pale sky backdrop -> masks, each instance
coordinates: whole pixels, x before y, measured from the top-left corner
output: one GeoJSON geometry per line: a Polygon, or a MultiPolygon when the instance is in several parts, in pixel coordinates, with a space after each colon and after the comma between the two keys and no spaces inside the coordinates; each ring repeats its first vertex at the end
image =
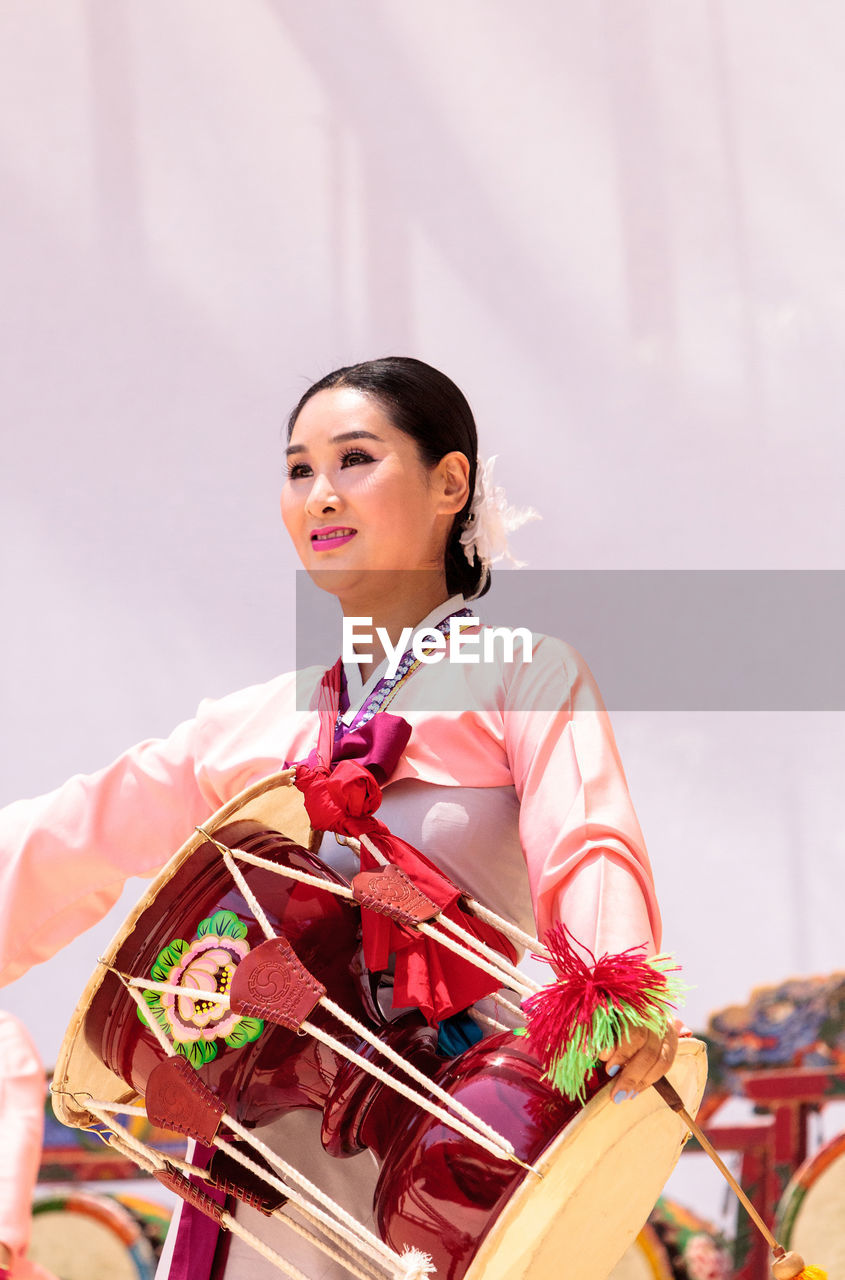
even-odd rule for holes
{"type": "MultiPolygon", "coordinates": [[[[2,297],[2,719],[4,742],[0,803],[46,790],[191,715],[199,699],[268,678],[294,664],[293,559],[278,518],[281,423],[308,382],[340,364],[387,353],[413,354],[444,368],[466,391],[512,501],[534,504],[545,518],[519,535],[517,551],[535,569],[843,569],[844,220],[845,14],[826,0],[522,0],[143,0],[4,0],[0,10],[0,274],[2,297]]],[[[843,713],[678,713],[620,712],[615,730],[654,865],[670,946],[694,985],[686,1015],[693,1026],[758,983],[842,968],[845,843],[842,820],[843,713]]],[[[97,954],[139,893],[137,882],[105,923],[0,995],[29,1025],[49,1062],[97,954]]],[[[801,683],[800,645],[783,682],[801,683]]]]}

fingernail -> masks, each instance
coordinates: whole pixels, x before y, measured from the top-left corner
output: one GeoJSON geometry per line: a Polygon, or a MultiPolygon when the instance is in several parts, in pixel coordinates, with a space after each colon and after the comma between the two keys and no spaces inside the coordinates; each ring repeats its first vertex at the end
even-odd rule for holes
{"type": "Polygon", "coordinates": [[[618,1104],[623,1102],[629,1098],[634,1096],[634,1094],[624,1090],[617,1092],[613,1097],[613,1102],[618,1104]]]}
{"type": "Polygon", "coordinates": [[[606,1074],[611,1077],[615,1076],[619,1072],[621,1068],[620,1064],[614,1064],[606,1069],[606,1074]]]}

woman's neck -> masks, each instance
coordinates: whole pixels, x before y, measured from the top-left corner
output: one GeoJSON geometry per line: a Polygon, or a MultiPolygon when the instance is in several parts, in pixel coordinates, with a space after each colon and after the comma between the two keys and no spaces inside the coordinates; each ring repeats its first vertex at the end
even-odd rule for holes
{"type": "Polygon", "coordinates": [[[368,660],[359,659],[358,663],[363,683],[367,681],[386,656],[386,649],[379,635],[379,630],[389,638],[391,646],[395,649],[407,628],[415,628],[435,609],[449,598],[444,574],[415,571],[401,576],[400,580],[371,593],[341,600],[344,617],[366,619],[355,627],[359,633],[372,633],[372,643],[357,645],[358,650],[372,655],[368,660]]]}

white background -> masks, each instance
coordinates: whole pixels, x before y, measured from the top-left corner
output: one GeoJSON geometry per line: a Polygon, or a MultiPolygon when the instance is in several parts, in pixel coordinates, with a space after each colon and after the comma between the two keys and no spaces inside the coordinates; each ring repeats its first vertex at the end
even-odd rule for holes
{"type": "MultiPolygon", "coordinates": [[[[387,353],[414,354],[441,367],[465,389],[512,501],[538,506],[545,518],[519,535],[518,553],[535,568],[842,568],[845,166],[843,160],[845,17],[826,0],[690,0],[682,5],[645,0],[411,0],[229,0],[4,0],[0,10],[0,240],[2,403],[2,801],[42,792],[191,714],[198,702],[293,666],[293,559],[278,518],[281,423],[311,380],[340,364],[387,353]]],[[[837,713],[650,713],[616,715],[619,744],[653,860],[670,946],[695,985],[686,1015],[693,1026],[758,983],[841,968],[845,845],[841,809],[845,717],[837,713]]],[[[2,993],[3,1003],[28,1021],[48,1062],[100,948],[138,894],[137,883],[105,924],[2,993]]],[[[801,681],[801,652],[783,680],[801,681]]]]}

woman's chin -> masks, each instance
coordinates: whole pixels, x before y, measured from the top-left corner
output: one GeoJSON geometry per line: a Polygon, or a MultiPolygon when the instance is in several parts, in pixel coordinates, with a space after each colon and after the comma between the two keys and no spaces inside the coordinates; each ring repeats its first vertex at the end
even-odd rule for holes
{"type": "Polygon", "coordinates": [[[346,594],[360,582],[366,571],[347,568],[307,565],[306,569],[311,580],[318,588],[330,594],[341,597],[346,594]]]}
{"type": "Polygon", "coordinates": [[[427,565],[368,568],[353,565],[340,566],[335,559],[334,566],[305,564],[309,577],[316,587],[338,599],[344,612],[366,616],[383,611],[387,601],[394,605],[403,600],[418,601],[430,605],[445,597],[445,581],[443,572],[427,565]]]}

